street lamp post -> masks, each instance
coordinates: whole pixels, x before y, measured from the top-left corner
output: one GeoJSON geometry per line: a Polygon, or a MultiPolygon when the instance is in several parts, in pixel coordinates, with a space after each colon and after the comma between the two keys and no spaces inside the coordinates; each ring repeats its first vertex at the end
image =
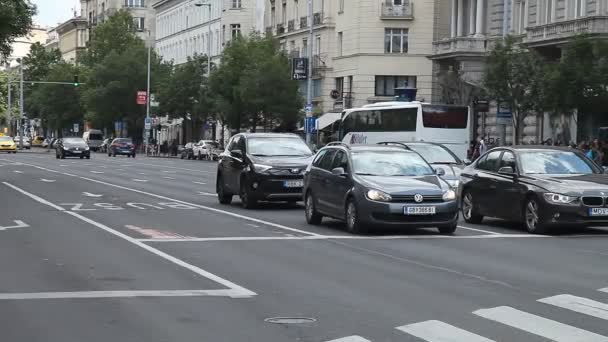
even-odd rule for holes
{"type": "MultiPolygon", "coordinates": [[[[310,125],[310,117],[312,117],[312,84],[313,62],[313,49],[314,45],[313,38],[314,40],[313,27],[314,23],[313,16],[313,0],[308,0],[308,6],[309,28],[309,43],[308,60],[309,58],[308,67],[307,90],[306,115],[306,126],[310,125]]],[[[311,141],[311,135],[309,126],[304,128],[306,128],[306,142],[310,147],[311,141]]]]}
{"type": "MultiPolygon", "coordinates": [[[[150,121],[150,97],[151,63],[151,53],[152,47],[151,36],[151,32],[152,31],[148,30],[148,38],[147,61],[147,79],[146,102],[146,122],[150,121]]],[[[144,146],[146,155],[147,154],[149,142],[149,134],[150,134],[148,129],[144,127],[145,136],[144,141],[145,145],[144,146]]]]}
{"type": "Polygon", "coordinates": [[[24,84],[23,66],[23,62],[20,58],[20,60],[18,60],[20,65],[20,105],[19,107],[20,111],[19,132],[19,150],[23,149],[23,132],[24,104],[24,92],[23,88],[24,84]]]}

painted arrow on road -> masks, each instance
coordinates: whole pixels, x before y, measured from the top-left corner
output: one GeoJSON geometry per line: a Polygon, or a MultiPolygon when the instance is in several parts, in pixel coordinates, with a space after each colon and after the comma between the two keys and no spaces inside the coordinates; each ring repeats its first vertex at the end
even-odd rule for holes
{"type": "Polygon", "coordinates": [[[83,192],[83,196],[84,195],[88,197],[96,197],[96,198],[104,196],[101,194],[94,194],[87,192],[83,192]]]}
{"type": "Polygon", "coordinates": [[[10,229],[21,228],[25,228],[30,226],[23,221],[17,220],[12,221],[17,225],[13,226],[0,226],[0,231],[10,229]]]}
{"type": "Polygon", "coordinates": [[[45,179],[44,178],[39,180],[41,180],[43,182],[51,183],[56,181],[55,180],[45,179]]]}
{"type": "Polygon", "coordinates": [[[22,174],[23,172],[18,170],[14,170],[15,174],[16,173],[22,174]]]}

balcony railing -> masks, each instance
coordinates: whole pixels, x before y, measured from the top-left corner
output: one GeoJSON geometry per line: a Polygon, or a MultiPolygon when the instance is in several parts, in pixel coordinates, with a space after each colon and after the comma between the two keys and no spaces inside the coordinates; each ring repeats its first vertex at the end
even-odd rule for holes
{"type": "Polygon", "coordinates": [[[287,30],[288,32],[292,32],[295,31],[295,20],[289,20],[288,22],[288,26],[287,30]]]}
{"type": "Polygon", "coordinates": [[[455,37],[433,42],[433,54],[436,58],[445,55],[453,56],[454,55],[467,55],[469,56],[482,55],[486,53],[488,46],[488,42],[486,38],[482,37],[455,37]]]}
{"type": "Polygon", "coordinates": [[[328,69],[328,67],[326,63],[328,56],[325,52],[321,54],[314,54],[313,57],[312,61],[313,77],[317,77],[321,76],[322,73],[328,69]]]}
{"type": "Polygon", "coordinates": [[[291,59],[295,58],[299,58],[300,57],[300,53],[299,49],[297,49],[289,51],[288,56],[291,59]]]}
{"type": "Polygon", "coordinates": [[[413,19],[413,5],[412,1],[408,0],[403,0],[403,5],[395,5],[392,1],[388,1],[382,4],[381,19],[413,19]]]}
{"type": "Polygon", "coordinates": [[[548,42],[554,40],[566,39],[578,34],[608,34],[608,16],[595,16],[591,17],[581,18],[565,21],[547,24],[540,26],[536,26],[528,27],[525,42],[531,44],[548,42]]]}
{"type": "Polygon", "coordinates": [[[308,17],[306,16],[300,18],[300,29],[308,28],[308,17]]]}
{"type": "Polygon", "coordinates": [[[321,25],[323,22],[323,14],[319,12],[315,13],[314,12],[313,19],[313,25],[321,25]]]}
{"type": "Polygon", "coordinates": [[[286,33],[285,32],[285,28],[284,24],[280,23],[282,24],[277,24],[276,26],[276,30],[278,35],[286,33]]]}

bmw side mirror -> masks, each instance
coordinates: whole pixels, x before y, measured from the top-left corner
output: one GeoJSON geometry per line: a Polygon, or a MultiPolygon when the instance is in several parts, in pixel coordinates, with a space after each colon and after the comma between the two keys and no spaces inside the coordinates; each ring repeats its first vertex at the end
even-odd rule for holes
{"type": "Polygon", "coordinates": [[[515,175],[515,171],[514,171],[513,167],[509,166],[504,166],[506,167],[501,167],[498,171],[499,174],[506,175],[514,176],[515,175]]]}
{"type": "Polygon", "coordinates": [[[435,173],[439,176],[444,176],[446,174],[445,170],[440,168],[441,169],[435,169],[435,173]]]}
{"type": "Polygon", "coordinates": [[[347,175],[347,174],[344,169],[345,168],[339,167],[332,169],[332,174],[341,177],[346,177],[347,175]]]}
{"type": "Polygon", "coordinates": [[[243,156],[242,151],[240,150],[232,150],[231,152],[230,150],[230,155],[235,158],[241,159],[243,156]]]}

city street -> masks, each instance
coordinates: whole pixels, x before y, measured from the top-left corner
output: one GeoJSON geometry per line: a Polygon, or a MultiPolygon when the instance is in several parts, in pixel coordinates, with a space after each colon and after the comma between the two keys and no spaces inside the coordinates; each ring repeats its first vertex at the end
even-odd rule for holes
{"type": "Polygon", "coordinates": [[[462,223],[454,236],[439,235],[435,229],[390,231],[358,237],[345,232],[342,222],[327,220],[317,227],[306,224],[302,205],[274,204],[255,210],[243,210],[237,197],[231,206],[220,205],[215,195],[216,162],[172,159],[112,157],[94,153],[90,160],[60,159],[40,148],[27,152],[0,155],[0,274],[0,326],[3,342],[84,342],[132,341],[151,342],[237,342],[241,341],[280,342],[372,342],[439,341],[472,342],[495,341],[608,341],[608,229],[564,230],[550,236],[529,235],[521,225],[488,219],[481,226],[462,223]]]}

